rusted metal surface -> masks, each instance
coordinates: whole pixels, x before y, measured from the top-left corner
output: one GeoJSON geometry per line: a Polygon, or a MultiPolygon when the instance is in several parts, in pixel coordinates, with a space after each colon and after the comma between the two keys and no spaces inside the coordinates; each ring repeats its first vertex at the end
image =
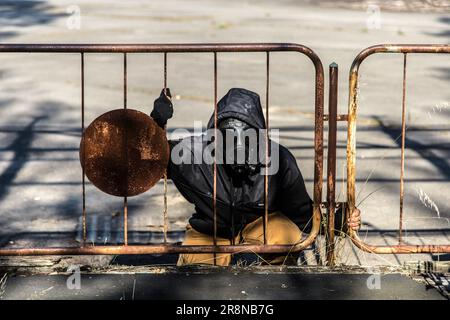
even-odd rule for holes
{"type": "Polygon", "coordinates": [[[312,60],[314,64],[321,63],[317,55],[309,48],[300,44],[290,43],[204,43],[174,44],[14,44],[0,44],[0,52],[30,52],[53,53],[124,53],[190,53],[213,52],[265,52],[270,51],[274,52],[285,51],[293,51],[302,53],[306,55],[312,60]]]}
{"type": "Polygon", "coordinates": [[[265,104],[266,102],[265,114],[266,128],[264,133],[265,135],[265,139],[264,144],[265,152],[264,156],[265,156],[264,181],[264,208],[263,231],[263,243],[267,245],[267,239],[268,217],[269,214],[268,199],[269,188],[268,183],[269,173],[268,169],[269,159],[269,100],[270,78],[270,54],[268,51],[266,54],[266,99],[265,104]]]}
{"type": "MultiPolygon", "coordinates": [[[[214,229],[213,240],[214,246],[217,246],[217,166],[216,151],[214,154],[214,167],[213,190],[213,215],[214,229]]],[[[214,134],[216,138],[218,135],[218,105],[217,107],[218,99],[217,76],[217,52],[214,52],[214,81],[213,86],[214,84],[214,134]]],[[[217,263],[216,250],[214,253],[214,265],[218,264],[217,263]]],[[[217,140],[218,139],[214,138],[214,149],[217,150],[217,140]]]]}
{"type": "MultiPolygon", "coordinates": [[[[404,53],[403,90],[402,109],[406,108],[405,92],[406,66],[406,54],[411,53],[450,53],[450,45],[376,45],[365,49],[357,55],[352,64],[349,76],[349,96],[348,119],[347,156],[347,197],[348,205],[347,214],[355,208],[356,194],[355,188],[356,174],[356,125],[358,102],[358,82],[359,68],[362,62],[369,56],[376,53],[404,53]]],[[[358,233],[350,228],[349,235],[355,245],[359,248],[367,252],[382,254],[400,254],[423,253],[450,253],[450,245],[411,245],[402,243],[398,245],[388,246],[373,246],[365,243],[359,238],[358,233]]],[[[402,121],[402,157],[404,160],[404,139],[406,132],[405,122],[402,121]]],[[[403,215],[403,209],[401,208],[401,215],[403,215]]],[[[403,179],[403,172],[400,179],[403,179]]],[[[402,165],[404,168],[404,163],[402,160],[402,165]]]]}
{"type": "MultiPolygon", "coordinates": [[[[163,206],[163,231],[164,243],[168,242],[168,212],[167,191],[167,170],[166,170],[163,177],[164,179],[164,185],[163,206]]],[[[168,98],[167,87],[167,53],[164,53],[164,78],[163,83],[164,93],[168,98]]],[[[166,130],[166,124],[163,129],[166,130]]]]}
{"type": "Polygon", "coordinates": [[[213,245],[183,245],[185,246],[167,244],[149,245],[107,246],[97,246],[67,247],[31,248],[9,249],[0,249],[0,256],[40,255],[106,255],[129,254],[155,254],[178,253],[257,253],[272,253],[293,252],[305,249],[310,245],[303,242],[302,244],[292,245],[213,245]]]}
{"type": "MultiPolygon", "coordinates": [[[[84,61],[84,53],[81,53],[81,67],[80,65],[81,73],[81,136],[84,137],[85,125],[85,90],[84,92],[85,84],[84,61]]],[[[86,213],[86,203],[85,180],[85,176],[84,163],[82,166],[82,224],[83,232],[82,230],[83,241],[83,245],[86,241],[87,232],[86,223],[87,218],[86,213]]],[[[85,159],[84,151],[81,155],[81,159],[85,159]]],[[[85,150],[84,146],[83,150],[85,150]]]]}
{"type": "Polygon", "coordinates": [[[334,267],[335,261],[335,209],[336,211],[335,194],[336,168],[336,156],[337,134],[337,112],[338,90],[338,64],[332,63],[329,67],[329,117],[328,124],[329,122],[328,130],[327,179],[327,209],[328,213],[327,230],[327,239],[326,246],[327,264],[334,267]]]}
{"type": "Polygon", "coordinates": [[[404,194],[404,182],[405,160],[405,150],[406,128],[406,73],[407,53],[403,53],[403,70],[402,93],[402,109],[401,144],[401,152],[400,185],[399,213],[399,231],[398,235],[399,243],[400,245],[402,241],[403,223],[404,194]]]}
{"type": "Polygon", "coordinates": [[[366,252],[380,254],[405,254],[428,253],[450,253],[450,245],[411,245],[405,244],[389,246],[376,246],[364,243],[364,242],[354,231],[350,232],[353,243],[360,249],[366,252]]]}
{"type": "Polygon", "coordinates": [[[124,245],[128,245],[128,198],[129,197],[125,196],[123,198],[123,212],[124,214],[123,219],[124,241],[124,245]]]}
{"type": "Polygon", "coordinates": [[[312,223],[313,227],[310,234],[304,242],[313,242],[320,230],[321,216],[321,209],[320,205],[322,201],[323,175],[323,134],[324,98],[324,73],[322,63],[318,64],[315,64],[316,77],[315,98],[315,121],[314,144],[314,148],[315,154],[314,159],[315,163],[314,170],[314,182],[313,205],[313,210],[314,210],[312,223]]]}
{"type": "Polygon", "coordinates": [[[164,243],[167,243],[168,241],[168,208],[167,193],[168,189],[167,180],[167,172],[164,172],[163,178],[164,180],[164,187],[163,206],[163,235],[164,243]]]}
{"type": "Polygon", "coordinates": [[[117,109],[106,113],[94,120],[86,129],[80,144],[80,155],[81,163],[89,180],[102,191],[115,196],[134,196],[144,192],[153,186],[163,175],[169,159],[169,146],[164,132],[147,114],[131,109],[117,109]]]}
{"type": "MultiPolygon", "coordinates": [[[[164,170],[159,170],[159,164],[165,163],[168,158],[168,150],[164,132],[147,116],[136,116],[138,111],[127,109],[126,64],[126,53],[163,53],[166,59],[167,53],[196,53],[209,52],[214,53],[215,83],[215,109],[217,105],[217,52],[296,52],[306,55],[311,61],[315,68],[315,118],[314,141],[315,156],[314,163],[314,182],[312,230],[306,239],[292,246],[278,245],[187,246],[161,245],[134,246],[136,245],[92,247],[83,246],[78,248],[40,248],[0,249],[0,255],[49,255],[106,254],[140,254],[163,253],[233,253],[240,252],[275,253],[300,251],[310,246],[314,241],[320,230],[323,175],[323,113],[324,77],[323,66],[317,55],[309,48],[303,45],[287,43],[262,43],[218,44],[42,44],[0,44],[0,52],[12,52],[79,53],[83,54],[90,53],[124,53],[124,109],[115,110],[102,116],[107,118],[106,127],[112,129],[111,125],[108,121],[117,121],[117,134],[109,133],[109,139],[114,139],[114,146],[110,148],[89,143],[89,139],[99,139],[89,131],[97,132],[99,128],[86,128],[85,136],[80,145],[81,162],[88,178],[101,189],[107,193],[124,197],[124,232],[126,245],[128,201],[127,197],[144,192],[163,176],[164,170]],[[145,148],[137,143],[142,132],[137,132],[141,126],[155,131],[151,131],[164,146],[155,147],[147,143],[145,148]],[[158,169],[146,158],[147,162],[137,156],[157,156],[158,169]],[[104,159],[105,155],[109,156],[113,148],[116,153],[114,158],[104,159]],[[94,162],[99,162],[107,165],[102,168],[94,162]],[[161,148],[162,152],[155,152],[156,148],[161,148]],[[116,172],[118,176],[111,176],[111,172],[116,172]],[[98,157],[89,158],[93,154],[98,157]],[[103,155],[100,151],[108,152],[103,155]],[[144,119],[151,120],[151,124],[144,119]],[[134,149],[130,146],[139,146],[134,149]]],[[[82,107],[84,115],[84,92],[82,107]]],[[[102,137],[99,142],[106,142],[102,137]]],[[[165,88],[167,83],[165,74],[165,88]]]]}
{"type": "MultiPolygon", "coordinates": [[[[127,148],[128,148],[129,139],[128,138],[129,130],[126,124],[123,128],[123,134],[125,142],[122,145],[123,152],[124,158],[120,160],[122,160],[126,166],[126,170],[124,178],[125,185],[127,189],[126,190],[123,195],[123,221],[124,245],[128,245],[128,200],[129,172],[128,163],[129,163],[128,159],[129,157],[127,148]]],[[[123,53],[123,58],[123,107],[126,112],[127,109],[127,53],[123,53]]]]}

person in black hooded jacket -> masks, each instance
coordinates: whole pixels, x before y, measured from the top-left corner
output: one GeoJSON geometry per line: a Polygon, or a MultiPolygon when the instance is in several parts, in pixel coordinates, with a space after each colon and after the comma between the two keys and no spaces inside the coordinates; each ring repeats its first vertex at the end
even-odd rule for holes
{"type": "MultiPolygon", "coordinates": [[[[256,147],[249,144],[246,133],[251,130],[264,130],[266,126],[259,95],[246,89],[232,88],[217,104],[217,127],[224,137],[232,137],[232,161],[227,161],[230,153],[222,147],[226,145],[225,141],[217,142],[216,158],[217,178],[216,182],[217,244],[263,243],[263,220],[265,209],[265,166],[274,163],[262,164],[262,160],[249,161],[249,150],[259,150],[265,144],[261,139],[257,140],[256,147]],[[241,147],[244,151],[239,164],[237,153],[241,147]],[[225,159],[222,163],[218,159],[225,159]]],[[[205,151],[214,144],[207,134],[199,136],[192,136],[179,140],[169,140],[171,155],[167,171],[167,175],[186,199],[195,205],[195,212],[189,220],[183,245],[213,245],[214,223],[213,196],[214,172],[214,163],[205,158],[205,151]]],[[[269,153],[270,159],[274,159],[276,149],[277,163],[276,170],[268,176],[268,208],[269,216],[267,230],[267,244],[294,244],[301,241],[302,232],[310,232],[312,221],[313,203],[306,190],[303,178],[295,158],[287,148],[270,140],[269,153]]],[[[210,264],[227,265],[231,262],[231,254],[185,254],[181,254],[177,265],[196,264],[210,264]]],[[[167,120],[171,118],[173,113],[170,91],[166,88],[155,102],[151,116],[161,127],[165,127],[167,120]]],[[[347,222],[349,227],[358,230],[360,223],[360,212],[356,208],[347,222]]],[[[288,261],[284,255],[272,256],[265,255],[265,260],[272,264],[288,261]]],[[[214,113],[207,125],[209,132],[214,132],[214,113]]]]}

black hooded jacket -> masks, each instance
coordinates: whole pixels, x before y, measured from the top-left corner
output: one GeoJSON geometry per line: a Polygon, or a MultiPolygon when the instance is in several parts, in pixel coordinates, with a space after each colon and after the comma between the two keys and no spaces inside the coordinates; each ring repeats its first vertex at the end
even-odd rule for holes
{"type": "MultiPolygon", "coordinates": [[[[184,150],[190,154],[183,154],[185,160],[189,158],[191,163],[175,164],[171,159],[168,168],[168,176],[187,200],[195,205],[195,212],[189,221],[192,227],[199,232],[212,235],[214,231],[213,196],[213,184],[214,166],[199,160],[198,155],[194,150],[204,150],[210,142],[206,141],[202,136],[191,136],[177,141],[170,141],[171,149],[184,150]]],[[[217,164],[217,233],[219,237],[230,238],[237,236],[240,230],[247,224],[264,215],[264,175],[259,173],[250,176],[243,181],[234,179],[224,165],[217,164]]],[[[279,211],[292,220],[303,232],[310,232],[313,209],[312,201],[307,192],[302,175],[297,165],[295,158],[286,147],[278,144],[279,154],[279,168],[276,174],[269,175],[268,184],[269,189],[268,196],[269,213],[279,211]]],[[[258,94],[245,89],[233,88],[218,102],[218,121],[228,118],[236,118],[247,123],[255,128],[264,129],[265,125],[264,117],[258,94]]],[[[214,128],[214,118],[211,117],[207,128],[214,128]]]]}

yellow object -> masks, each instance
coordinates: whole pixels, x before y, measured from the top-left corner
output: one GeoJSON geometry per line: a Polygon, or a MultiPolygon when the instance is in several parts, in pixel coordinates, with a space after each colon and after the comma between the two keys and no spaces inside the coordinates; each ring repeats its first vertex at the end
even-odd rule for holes
{"type": "MultiPolygon", "coordinates": [[[[302,233],[296,224],[279,212],[275,212],[268,215],[267,238],[267,244],[272,245],[293,245],[301,241],[302,233]]],[[[240,233],[235,239],[235,244],[263,244],[264,240],[263,235],[263,216],[246,225],[240,233]]],[[[207,253],[205,254],[180,254],[177,265],[179,266],[195,264],[201,264],[214,265],[214,253],[207,253]]],[[[182,245],[214,245],[212,236],[198,232],[188,225],[185,235],[185,239],[182,245]]],[[[263,259],[267,256],[266,263],[275,264],[280,264],[286,261],[286,254],[271,254],[269,259],[269,255],[262,255],[263,259]]],[[[223,266],[228,266],[231,261],[231,254],[216,253],[216,265],[223,266]]],[[[232,240],[217,237],[217,245],[230,245],[232,240]]]]}

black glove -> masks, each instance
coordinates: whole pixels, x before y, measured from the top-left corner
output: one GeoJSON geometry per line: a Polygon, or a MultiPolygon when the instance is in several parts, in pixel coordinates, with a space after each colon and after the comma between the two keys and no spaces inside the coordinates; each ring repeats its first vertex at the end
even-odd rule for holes
{"type": "Polygon", "coordinates": [[[163,89],[160,95],[154,102],[154,107],[150,115],[159,126],[163,128],[167,124],[167,120],[171,118],[173,114],[173,105],[171,101],[172,95],[171,97],[170,89],[166,87],[166,90],[163,89]]]}

